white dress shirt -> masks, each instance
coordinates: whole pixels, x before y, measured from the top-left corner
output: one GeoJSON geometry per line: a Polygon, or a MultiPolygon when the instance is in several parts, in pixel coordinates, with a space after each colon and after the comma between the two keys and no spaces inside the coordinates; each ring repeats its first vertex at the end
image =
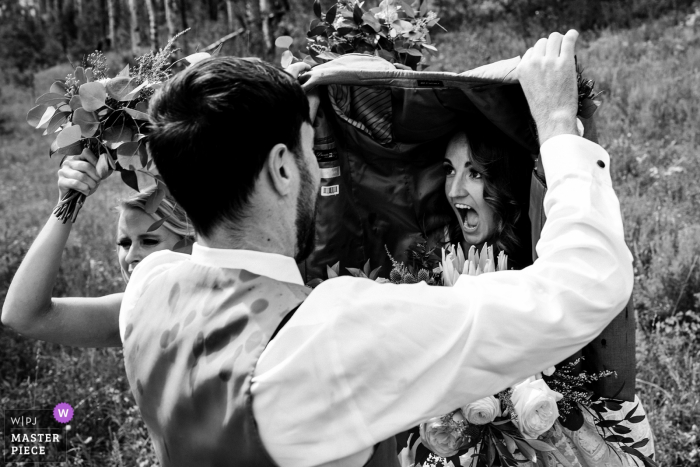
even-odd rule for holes
{"type": "MultiPolygon", "coordinates": [[[[366,279],[342,277],[324,282],[315,289],[260,357],[252,384],[253,409],[264,446],[280,467],[361,466],[368,459],[375,444],[433,417],[499,391],[570,356],[598,335],[628,302],[633,282],[631,255],[625,244],[619,205],[611,185],[608,154],[600,146],[576,136],[563,135],[549,139],[540,149],[549,188],[544,202],[547,219],[537,249],[539,260],[524,270],[461,277],[454,287],[431,287],[423,283],[411,285],[380,284],[366,279]]],[[[285,282],[302,283],[292,257],[240,250],[213,250],[195,244],[191,257],[164,251],[149,256],[136,268],[125,294],[120,317],[121,336],[128,312],[144,287],[176,261],[193,261],[221,267],[244,269],[285,282]]]]}

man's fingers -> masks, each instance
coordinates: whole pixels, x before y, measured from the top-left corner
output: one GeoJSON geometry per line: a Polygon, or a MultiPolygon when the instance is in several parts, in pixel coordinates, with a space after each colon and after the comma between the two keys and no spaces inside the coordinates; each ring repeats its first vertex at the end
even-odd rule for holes
{"type": "Polygon", "coordinates": [[[547,40],[546,49],[546,56],[550,57],[555,58],[559,57],[563,38],[561,34],[557,32],[552,32],[547,40]]]}
{"type": "Polygon", "coordinates": [[[285,69],[286,72],[296,79],[301,73],[310,69],[310,65],[304,62],[295,62],[285,69]]]}
{"type": "Polygon", "coordinates": [[[532,56],[533,52],[533,48],[529,48],[524,54],[522,57],[521,62],[526,60],[527,59],[532,56]]]}
{"type": "Polygon", "coordinates": [[[568,31],[562,40],[560,56],[562,57],[573,58],[575,54],[575,45],[579,35],[577,31],[572,29],[568,31]]]}
{"type": "Polygon", "coordinates": [[[541,39],[537,41],[537,42],[533,48],[533,53],[534,55],[543,56],[546,54],[547,46],[547,39],[545,38],[541,38],[541,39]]]}

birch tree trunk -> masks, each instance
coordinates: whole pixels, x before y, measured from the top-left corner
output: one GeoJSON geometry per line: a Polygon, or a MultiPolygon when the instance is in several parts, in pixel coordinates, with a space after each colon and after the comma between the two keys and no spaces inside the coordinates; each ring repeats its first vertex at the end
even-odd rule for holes
{"type": "Polygon", "coordinates": [[[156,11],[154,3],[154,0],[145,0],[148,15],[149,25],[149,36],[150,48],[154,51],[158,50],[158,28],[156,20],[156,11]]]}
{"type": "MultiPolygon", "coordinates": [[[[184,17],[179,0],[164,0],[167,27],[168,29],[169,38],[173,37],[178,33],[182,31],[186,28],[183,24],[184,17]]],[[[183,52],[186,53],[186,39],[183,35],[178,41],[181,45],[183,52]]]]}
{"type": "Polygon", "coordinates": [[[271,0],[259,0],[260,10],[260,17],[262,37],[264,46],[263,52],[265,57],[271,56],[274,52],[274,41],[271,20],[272,9],[271,8],[271,0]]]}
{"type": "Polygon", "coordinates": [[[263,56],[262,23],[261,18],[260,0],[246,0],[248,39],[248,53],[259,57],[263,56]]]}
{"type": "Polygon", "coordinates": [[[129,26],[130,30],[131,48],[133,55],[136,56],[140,55],[140,34],[138,21],[138,17],[137,4],[136,0],[128,0],[129,15],[130,21],[129,26]]]}
{"type": "Polygon", "coordinates": [[[108,36],[110,43],[110,50],[118,50],[117,42],[116,21],[116,0],[107,0],[107,9],[109,28],[108,36]]]}
{"type": "Polygon", "coordinates": [[[227,23],[228,31],[230,32],[234,31],[235,25],[235,4],[234,0],[226,0],[227,16],[227,23]]]}

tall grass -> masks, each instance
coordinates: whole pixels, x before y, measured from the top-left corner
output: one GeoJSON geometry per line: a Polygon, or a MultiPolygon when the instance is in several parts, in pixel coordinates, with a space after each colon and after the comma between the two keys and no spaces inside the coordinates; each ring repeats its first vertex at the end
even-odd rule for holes
{"type": "MultiPolygon", "coordinates": [[[[680,26],[665,18],[631,30],[583,35],[577,52],[588,77],[596,79],[598,88],[605,91],[597,119],[601,143],[611,155],[614,183],[622,205],[627,239],[634,256],[636,286],[634,294],[638,320],[638,392],[645,403],[656,437],[659,463],[664,466],[700,466],[700,314],[700,160],[697,156],[700,101],[700,33],[692,26],[680,26]]],[[[71,426],[70,455],[74,465],[153,465],[155,461],[147,437],[124,376],[120,351],[73,349],[27,340],[7,329],[0,329],[0,408],[45,408],[64,400],[76,405],[76,417],[71,426]]],[[[33,96],[16,89],[4,89],[0,98],[0,302],[4,297],[10,278],[56,202],[55,173],[59,162],[47,160],[47,143],[23,122],[33,96]]],[[[117,180],[107,180],[96,194],[90,197],[74,228],[55,291],[56,295],[99,295],[123,289],[115,259],[113,241],[115,215],[109,210],[117,198],[129,194],[117,180]]],[[[527,45],[505,27],[493,26],[440,35],[437,41],[441,56],[432,64],[432,70],[463,71],[491,61],[520,55],[527,45]]],[[[35,89],[45,90],[54,78],[61,78],[70,70],[62,66],[39,73],[35,89]]]]}

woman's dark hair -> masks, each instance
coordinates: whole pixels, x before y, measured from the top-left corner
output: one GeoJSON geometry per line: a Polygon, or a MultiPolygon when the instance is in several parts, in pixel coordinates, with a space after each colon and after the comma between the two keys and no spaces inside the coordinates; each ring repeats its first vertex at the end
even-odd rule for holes
{"type": "Polygon", "coordinates": [[[484,199],[494,212],[496,224],[496,232],[490,243],[494,245],[495,249],[505,251],[509,258],[509,264],[517,270],[532,264],[530,223],[528,216],[530,179],[534,164],[532,157],[527,150],[513,141],[501,131],[488,121],[476,121],[472,120],[462,125],[458,131],[465,132],[471,154],[473,168],[482,175],[484,186],[484,199]]]}
{"type": "Polygon", "coordinates": [[[299,83],[285,72],[259,60],[229,57],[217,57],[204,60],[179,73],[166,83],[161,91],[153,97],[150,104],[151,132],[148,138],[148,146],[157,168],[178,204],[184,208],[198,233],[207,237],[220,222],[234,222],[245,216],[248,201],[270,150],[278,143],[284,144],[300,158],[300,132],[302,124],[310,122],[308,101],[299,83]]]}

